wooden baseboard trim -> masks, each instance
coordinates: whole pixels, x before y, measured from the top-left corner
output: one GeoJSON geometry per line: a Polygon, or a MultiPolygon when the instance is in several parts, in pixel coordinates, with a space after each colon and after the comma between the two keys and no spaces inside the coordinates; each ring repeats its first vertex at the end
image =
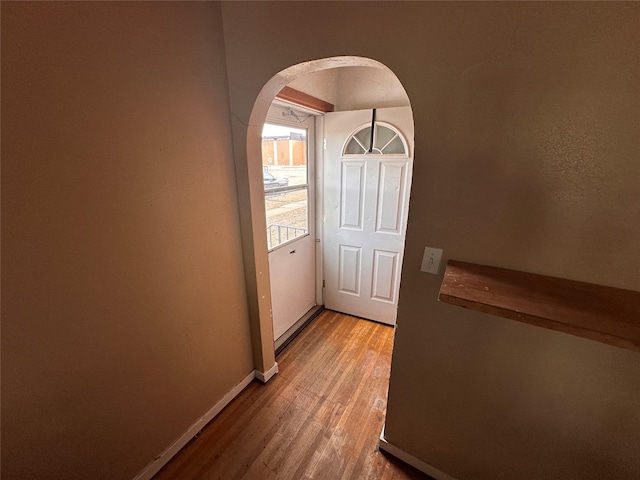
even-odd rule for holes
{"type": "Polygon", "coordinates": [[[255,370],[255,378],[259,380],[263,383],[267,383],[274,375],[278,373],[278,365],[276,361],[271,368],[264,372],[261,372],[257,370],[255,370]]]}
{"type": "Polygon", "coordinates": [[[257,377],[257,373],[254,369],[251,373],[244,378],[230,391],[207,412],[199,419],[179,438],[140,472],[133,480],[151,480],[155,474],[163,468],[176,454],[216,416],[257,377]]]}
{"type": "Polygon", "coordinates": [[[379,449],[384,451],[410,465],[436,480],[455,480],[454,478],[439,470],[429,465],[428,464],[387,441],[384,436],[384,426],[379,439],[379,449]]]}

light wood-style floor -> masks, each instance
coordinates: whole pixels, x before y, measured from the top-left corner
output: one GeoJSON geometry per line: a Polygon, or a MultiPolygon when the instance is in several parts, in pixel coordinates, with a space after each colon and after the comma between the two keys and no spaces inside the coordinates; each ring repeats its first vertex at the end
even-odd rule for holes
{"type": "Polygon", "coordinates": [[[157,475],[154,480],[178,479],[182,480],[245,479],[255,480],[344,479],[380,479],[391,480],[428,478],[419,471],[377,450],[377,443],[384,421],[394,328],[330,311],[324,311],[277,357],[280,372],[265,385],[254,381],[157,475]]]}

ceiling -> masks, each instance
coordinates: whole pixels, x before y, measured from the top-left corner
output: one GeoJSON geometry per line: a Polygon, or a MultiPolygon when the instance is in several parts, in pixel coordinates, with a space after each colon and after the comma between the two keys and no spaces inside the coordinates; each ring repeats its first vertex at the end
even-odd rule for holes
{"type": "Polygon", "coordinates": [[[410,106],[408,97],[401,83],[391,71],[372,67],[340,67],[312,73],[299,78],[292,82],[288,86],[331,103],[335,106],[335,111],[357,110],[371,108],[382,108],[404,106],[410,106]]]}

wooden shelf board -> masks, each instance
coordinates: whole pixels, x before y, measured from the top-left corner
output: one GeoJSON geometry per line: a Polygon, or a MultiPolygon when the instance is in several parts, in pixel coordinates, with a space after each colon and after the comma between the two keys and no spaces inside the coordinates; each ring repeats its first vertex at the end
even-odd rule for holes
{"type": "Polygon", "coordinates": [[[447,265],[439,296],[440,301],[470,309],[563,332],[631,350],[640,351],[640,292],[633,291],[516,271],[450,260],[447,265]]]}

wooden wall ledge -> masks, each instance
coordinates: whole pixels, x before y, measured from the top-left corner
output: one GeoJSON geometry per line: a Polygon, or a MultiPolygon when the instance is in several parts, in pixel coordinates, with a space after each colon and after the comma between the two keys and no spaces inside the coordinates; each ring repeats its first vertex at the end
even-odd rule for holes
{"type": "Polygon", "coordinates": [[[440,301],[470,309],[563,332],[631,350],[640,351],[640,292],[632,291],[551,277],[451,260],[447,265],[439,296],[440,301]]]}

